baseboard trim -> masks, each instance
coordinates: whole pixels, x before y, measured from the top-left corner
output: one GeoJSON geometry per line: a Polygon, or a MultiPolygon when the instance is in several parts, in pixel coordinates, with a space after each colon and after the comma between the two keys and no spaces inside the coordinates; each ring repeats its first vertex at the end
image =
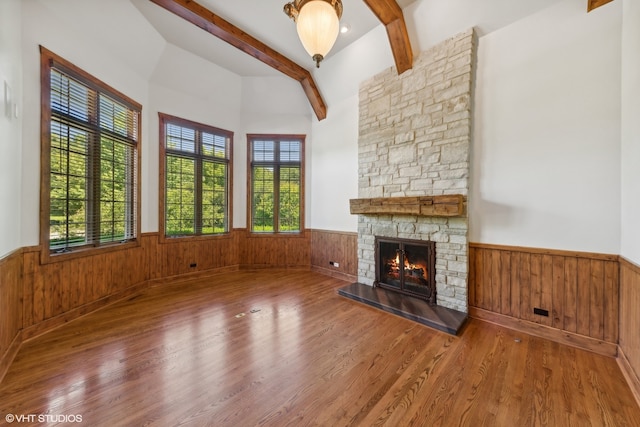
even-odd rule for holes
{"type": "Polygon", "coordinates": [[[147,282],[150,286],[158,286],[169,283],[181,282],[201,279],[220,274],[238,271],[241,268],[237,265],[217,268],[187,273],[154,279],[147,282]]]}
{"type": "Polygon", "coordinates": [[[4,377],[8,371],[10,366],[15,358],[22,344],[23,340],[23,336],[22,331],[18,331],[16,335],[8,348],[5,352],[0,359],[0,383],[2,383],[4,377]]]}
{"type": "Polygon", "coordinates": [[[618,349],[618,356],[617,361],[620,368],[639,406],[640,406],[640,378],[636,374],[629,361],[626,355],[620,346],[618,349]]]}
{"type": "Polygon", "coordinates": [[[481,320],[531,335],[592,352],[602,355],[616,358],[618,355],[618,347],[616,343],[611,343],[584,336],[528,321],[518,319],[508,316],[491,312],[486,310],[474,307],[469,307],[469,316],[481,320]]]}
{"type": "Polygon", "coordinates": [[[357,276],[321,267],[312,265],[310,270],[327,276],[328,276],[342,280],[352,283],[357,281],[357,276]]]}
{"type": "Polygon", "coordinates": [[[285,265],[263,264],[239,264],[239,270],[261,270],[272,269],[295,270],[299,270],[303,271],[310,270],[310,266],[307,264],[301,265],[297,265],[293,264],[291,265],[283,264],[285,265]]]}

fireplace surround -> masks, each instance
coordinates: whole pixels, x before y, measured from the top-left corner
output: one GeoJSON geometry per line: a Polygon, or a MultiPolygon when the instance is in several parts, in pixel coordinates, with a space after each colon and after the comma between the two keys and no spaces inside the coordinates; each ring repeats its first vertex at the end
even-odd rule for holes
{"type": "Polygon", "coordinates": [[[434,266],[429,273],[434,275],[435,289],[432,293],[437,305],[466,313],[468,309],[467,295],[469,266],[467,197],[468,193],[471,138],[471,113],[476,45],[474,29],[469,29],[417,55],[412,69],[398,75],[392,67],[361,83],[359,94],[358,182],[358,198],[351,201],[352,214],[358,214],[358,283],[373,286],[380,283],[376,266],[376,239],[406,239],[424,242],[431,241],[435,247],[434,266]]]}

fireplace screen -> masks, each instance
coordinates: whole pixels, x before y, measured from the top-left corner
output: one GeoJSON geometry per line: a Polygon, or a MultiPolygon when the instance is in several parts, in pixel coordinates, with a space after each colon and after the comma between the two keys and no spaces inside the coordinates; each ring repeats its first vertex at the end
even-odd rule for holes
{"type": "Polygon", "coordinates": [[[376,278],[375,285],[424,299],[433,304],[436,302],[435,268],[435,242],[425,241],[384,238],[376,237],[376,278]]]}

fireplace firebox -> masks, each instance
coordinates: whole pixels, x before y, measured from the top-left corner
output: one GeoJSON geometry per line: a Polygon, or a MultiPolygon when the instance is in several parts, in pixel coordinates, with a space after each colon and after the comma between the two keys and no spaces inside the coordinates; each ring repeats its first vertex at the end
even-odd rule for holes
{"type": "Polygon", "coordinates": [[[432,304],[436,304],[435,261],[435,242],[394,238],[376,237],[375,241],[376,255],[376,279],[373,285],[423,299],[432,304]]]}

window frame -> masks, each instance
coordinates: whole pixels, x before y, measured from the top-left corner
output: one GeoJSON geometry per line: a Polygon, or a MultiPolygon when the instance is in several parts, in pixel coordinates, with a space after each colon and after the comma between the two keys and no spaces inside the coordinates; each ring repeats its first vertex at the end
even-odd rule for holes
{"type": "MultiPolygon", "coordinates": [[[[172,242],[188,240],[200,240],[228,238],[233,228],[233,147],[234,133],[220,128],[171,115],[160,112],[158,113],[159,121],[159,233],[161,242],[172,242]],[[227,230],[221,233],[182,235],[168,236],[166,233],[166,161],[167,157],[166,140],[166,124],[172,124],[198,131],[202,131],[218,135],[224,135],[229,139],[227,149],[227,159],[226,157],[227,175],[226,205],[227,211],[227,230]]],[[[202,160],[203,156],[194,155],[193,157],[202,160]]]]}
{"type": "MultiPolygon", "coordinates": [[[[247,134],[247,228],[249,233],[253,236],[304,236],[305,232],[305,151],[306,135],[302,134],[247,134]],[[277,202],[274,208],[274,231],[254,231],[253,219],[253,144],[257,140],[264,140],[277,142],[278,144],[283,141],[300,141],[300,160],[299,164],[300,174],[300,192],[299,196],[300,202],[299,211],[300,219],[299,230],[295,231],[283,231],[279,230],[279,219],[278,215],[279,195],[274,194],[274,198],[277,198],[277,202]]],[[[274,167],[287,166],[286,162],[277,161],[274,159],[274,167]]]]}
{"type": "MultiPolygon", "coordinates": [[[[141,224],[141,172],[142,146],[141,142],[142,124],[142,105],[65,59],[40,45],[40,90],[41,96],[40,147],[40,234],[41,260],[43,264],[130,248],[140,246],[141,224]],[[50,248],[51,173],[51,154],[52,150],[51,131],[52,118],[51,101],[51,69],[56,69],[68,75],[87,87],[135,111],[138,125],[134,137],[135,141],[134,158],[132,165],[136,168],[134,176],[135,183],[131,200],[135,211],[133,215],[135,223],[133,230],[133,237],[125,241],[119,242],[91,243],[86,245],[73,247],[69,250],[61,252],[50,248]]],[[[94,198],[87,203],[94,204],[100,201],[94,198]]]]}

